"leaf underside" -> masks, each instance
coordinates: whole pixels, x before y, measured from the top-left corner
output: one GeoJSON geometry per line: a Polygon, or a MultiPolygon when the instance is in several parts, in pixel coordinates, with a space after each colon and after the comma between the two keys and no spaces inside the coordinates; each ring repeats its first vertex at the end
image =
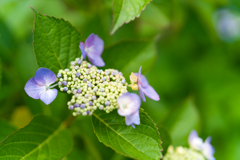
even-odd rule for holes
{"type": "Polygon", "coordinates": [[[136,18],[134,17],[139,17],[141,13],[142,10],[144,10],[147,4],[150,3],[151,0],[114,0],[113,9],[113,26],[112,24],[111,34],[114,34],[118,28],[122,26],[124,23],[128,23],[133,20],[136,18]]]}
{"type": "Polygon", "coordinates": [[[39,115],[34,117],[32,121],[25,127],[21,129],[9,136],[2,142],[0,144],[0,160],[38,160],[36,159],[45,160],[58,160],[62,158],[67,155],[70,151],[72,147],[73,143],[70,132],[61,125],[62,124],[47,116],[39,115]]]}
{"type": "Polygon", "coordinates": [[[33,43],[36,60],[39,67],[44,67],[49,69],[56,73],[61,69],[69,68],[71,60],[72,62],[75,58],[80,57],[81,53],[79,48],[79,44],[82,40],[82,36],[80,34],[77,29],[68,22],[63,19],[56,18],[41,14],[37,10],[32,7],[32,9],[35,14],[36,19],[35,22],[35,26],[33,32],[33,43]]]}
{"type": "Polygon", "coordinates": [[[147,114],[147,113],[140,109],[140,113],[141,125],[134,125],[137,127],[133,130],[132,126],[126,126],[125,122],[124,117],[118,115],[116,110],[108,114],[102,111],[97,111],[93,113],[92,120],[94,129],[97,136],[99,140],[119,153],[132,158],[142,160],[159,160],[162,156],[161,150],[162,152],[161,142],[158,130],[156,126],[151,119],[147,114]]]}

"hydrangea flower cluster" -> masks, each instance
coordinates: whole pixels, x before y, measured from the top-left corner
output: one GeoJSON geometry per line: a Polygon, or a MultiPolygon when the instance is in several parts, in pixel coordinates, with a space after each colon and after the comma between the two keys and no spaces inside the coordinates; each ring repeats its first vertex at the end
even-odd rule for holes
{"type": "Polygon", "coordinates": [[[96,35],[92,33],[86,40],[85,42],[80,42],[79,48],[80,48],[82,55],[81,59],[78,58],[71,62],[71,65],[69,69],[59,70],[57,77],[51,70],[44,68],[40,68],[36,73],[35,77],[29,80],[26,85],[25,88],[26,93],[31,97],[36,99],[40,99],[47,105],[51,103],[57,96],[57,89],[50,89],[58,85],[60,90],[60,91],[72,94],[72,98],[67,104],[69,109],[74,111],[73,116],[81,115],[85,116],[90,114],[91,116],[96,109],[104,110],[107,114],[117,108],[119,116],[125,116],[126,125],[130,125],[135,128],[134,124],[139,125],[140,121],[139,109],[141,104],[141,98],[144,102],[146,101],[145,96],[157,101],[160,100],[159,96],[155,90],[150,86],[146,78],[141,73],[141,66],[138,73],[132,73],[130,77],[131,83],[130,87],[134,90],[139,90],[140,99],[138,95],[134,93],[128,93],[127,88],[128,84],[120,71],[112,69],[100,70],[95,66],[101,67],[105,65],[105,64],[101,56],[104,46],[103,40],[96,35]],[[82,60],[87,57],[92,64],[82,60]],[[53,86],[49,86],[57,81],[53,86]]]}
{"type": "Polygon", "coordinates": [[[81,61],[78,57],[76,60],[71,62],[71,69],[60,70],[57,76],[59,82],[59,86],[60,90],[68,93],[69,94],[73,94],[72,99],[68,103],[68,107],[70,110],[74,110],[73,114],[74,116],[79,115],[91,115],[98,108],[107,112],[108,113],[118,108],[117,99],[118,97],[127,92],[127,84],[125,79],[122,75],[122,73],[117,70],[111,69],[101,70],[96,67],[85,61],[81,61]]]}
{"type": "Polygon", "coordinates": [[[204,156],[200,153],[192,149],[186,148],[181,146],[174,148],[173,146],[169,146],[169,147],[166,154],[165,155],[163,159],[164,160],[205,160],[204,156]]]}
{"type": "Polygon", "coordinates": [[[215,160],[214,155],[213,157],[214,151],[214,149],[212,145],[210,143],[211,139],[209,136],[205,141],[205,142],[200,138],[195,130],[193,130],[190,134],[188,140],[188,141],[190,148],[184,148],[180,146],[175,148],[174,150],[173,146],[169,146],[169,147],[166,154],[163,159],[164,160],[176,160],[174,159],[181,160],[202,160],[206,160],[204,159],[211,160],[215,160]]]}

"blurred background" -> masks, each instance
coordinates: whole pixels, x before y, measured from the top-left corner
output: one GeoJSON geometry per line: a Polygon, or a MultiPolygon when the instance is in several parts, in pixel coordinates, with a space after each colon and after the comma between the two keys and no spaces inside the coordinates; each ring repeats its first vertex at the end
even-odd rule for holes
{"type": "MultiPolygon", "coordinates": [[[[63,120],[72,113],[68,111],[66,103],[70,99],[66,95],[59,93],[57,99],[49,107],[39,100],[34,100],[27,96],[23,89],[25,84],[35,73],[38,68],[34,55],[32,43],[32,33],[34,16],[29,6],[34,7],[43,14],[63,18],[71,22],[80,32],[84,38],[93,33],[97,34],[104,40],[106,50],[112,45],[124,40],[135,39],[154,39],[153,52],[157,55],[152,69],[144,72],[150,84],[154,87],[161,97],[160,102],[155,102],[149,99],[142,106],[148,113],[156,124],[168,131],[171,137],[171,141],[174,146],[188,146],[187,139],[191,130],[196,129],[202,139],[212,136],[212,143],[215,148],[215,156],[217,160],[235,160],[240,159],[240,42],[240,0],[153,0],[142,13],[140,17],[118,29],[114,35],[109,35],[112,23],[112,0],[0,0],[0,56],[2,68],[0,88],[0,124],[7,124],[11,132],[28,124],[33,115],[41,113],[63,120]]],[[[70,127],[75,138],[73,151],[65,158],[80,157],[77,159],[112,160],[126,160],[127,158],[118,154],[98,141],[92,128],[90,117],[79,117],[70,127]]],[[[114,67],[113,59],[105,57],[104,61],[114,67]]],[[[0,142],[6,137],[0,137],[0,142]]],[[[138,71],[138,65],[134,71],[138,71]]],[[[164,145],[164,137],[162,139],[164,145]]]]}

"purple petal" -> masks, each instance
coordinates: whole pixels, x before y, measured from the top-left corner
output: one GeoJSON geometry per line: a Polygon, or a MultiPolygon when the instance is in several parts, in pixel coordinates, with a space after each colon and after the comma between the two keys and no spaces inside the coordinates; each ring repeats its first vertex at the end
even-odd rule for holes
{"type": "Polygon", "coordinates": [[[148,97],[156,101],[159,101],[160,99],[159,95],[157,93],[153,88],[153,86],[152,88],[149,84],[147,88],[141,88],[143,89],[143,93],[148,97]]]}
{"type": "Polygon", "coordinates": [[[103,40],[96,35],[92,33],[86,40],[85,43],[85,48],[86,50],[84,51],[88,50],[87,53],[89,55],[96,55],[101,56],[102,52],[103,52],[104,44],[103,40]]]}
{"type": "Polygon", "coordinates": [[[214,156],[213,155],[215,151],[213,146],[210,144],[211,138],[212,137],[209,137],[205,140],[202,151],[203,155],[207,158],[205,159],[211,160],[215,160],[214,156]]]}
{"type": "Polygon", "coordinates": [[[209,154],[213,155],[215,151],[214,147],[210,144],[210,143],[212,139],[211,137],[207,137],[207,138],[204,143],[204,148],[207,148],[209,154]]]}
{"type": "Polygon", "coordinates": [[[199,138],[197,133],[194,129],[190,134],[188,140],[188,141],[190,148],[192,148],[198,151],[201,151],[203,147],[203,140],[200,138],[199,138]]]}
{"type": "Polygon", "coordinates": [[[208,137],[207,138],[204,143],[206,143],[210,144],[210,143],[212,139],[210,136],[208,137]]]}
{"type": "Polygon", "coordinates": [[[35,74],[34,80],[40,85],[43,85],[48,86],[55,82],[56,82],[57,78],[56,80],[56,76],[51,70],[44,68],[39,68],[35,74]]]}
{"type": "Polygon", "coordinates": [[[92,64],[96,66],[101,67],[105,66],[105,64],[102,58],[100,57],[102,56],[94,55],[94,57],[90,56],[88,56],[89,60],[92,64]]]}
{"type": "Polygon", "coordinates": [[[41,86],[35,82],[34,78],[31,78],[26,84],[24,88],[25,92],[31,97],[35,99],[39,99],[40,98],[40,94],[46,91],[46,87],[45,86],[41,86]]]}
{"type": "Polygon", "coordinates": [[[82,54],[82,55],[85,60],[86,57],[85,48],[85,44],[82,42],[81,41],[79,46],[82,54]]]}
{"type": "Polygon", "coordinates": [[[192,142],[194,140],[192,139],[198,138],[198,134],[196,130],[192,130],[188,138],[188,142],[192,142]]]}
{"type": "MultiPolygon", "coordinates": [[[[138,125],[140,125],[140,120],[139,111],[138,111],[133,114],[125,117],[125,122],[127,126],[135,124],[138,125]]],[[[132,127],[135,128],[135,127],[136,126],[132,127]]]]}
{"type": "Polygon", "coordinates": [[[117,100],[118,106],[119,104],[118,114],[122,116],[128,116],[138,111],[140,107],[141,103],[141,101],[138,95],[134,93],[131,93],[127,92],[120,96],[117,100]]]}
{"type": "Polygon", "coordinates": [[[146,77],[141,74],[142,65],[141,67],[140,65],[139,72],[134,74],[138,77],[138,85],[140,85],[144,88],[148,86],[149,85],[147,80],[146,77]]]}
{"type": "Polygon", "coordinates": [[[137,86],[139,87],[139,95],[144,102],[146,102],[146,99],[144,95],[143,88],[141,86],[137,86]]]}
{"type": "Polygon", "coordinates": [[[57,89],[51,89],[47,90],[46,92],[44,92],[40,95],[40,99],[47,105],[51,103],[56,97],[58,92],[57,89]]]}

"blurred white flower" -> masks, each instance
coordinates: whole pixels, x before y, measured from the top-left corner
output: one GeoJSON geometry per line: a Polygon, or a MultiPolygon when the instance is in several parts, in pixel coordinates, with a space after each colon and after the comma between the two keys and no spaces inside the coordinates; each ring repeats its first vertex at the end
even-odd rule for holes
{"type": "Polygon", "coordinates": [[[215,27],[215,28],[220,39],[224,40],[222,41],[231,42],[236,41],[240,36],[240,14],[235,13],[232,11],[228,9],[223,9],[216,11],[214,14],[213,19],[215,27]]]}
{"type": "Polygon", "coordinates": [[[200,137],[199,138],[197,133],[194,129],[190,134],[188,139],[189,145],[191,149],[194,149],[201,152],[207,160],[215,160],[215,159],[213,155],[215,151],[213,146],[210,144],[211,140],[211,137],[208,137],[205,141],[204,143],[203,141],[200,137]]]}

